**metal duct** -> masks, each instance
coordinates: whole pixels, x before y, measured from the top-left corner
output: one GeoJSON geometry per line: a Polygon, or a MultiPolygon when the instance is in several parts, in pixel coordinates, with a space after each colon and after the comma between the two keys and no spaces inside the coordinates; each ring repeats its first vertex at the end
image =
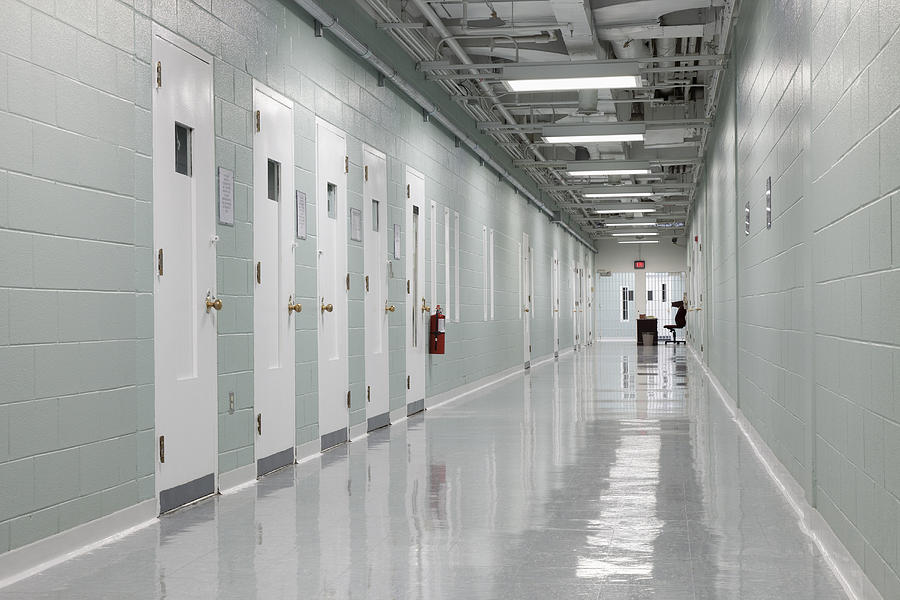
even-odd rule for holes
{"type": "Polygon", "coordinates": [[[649,58],[653,55],[646,41],[637,39],[628,39],[626,40],[615,40],[611,42],[615,54],[617,58],[649,58]]]}
{"type": "MultiPolygon", "coordinates": [[[[657,57],[674,57],[676,54],[677,40],[673,38],[660,38],[655,41],[657,57]]],[[[673,87],[659,88],[660,95],[667,97],[675,91],[673,87]]],[[[669,68],[675,66],[675,60],[669,61],[660,61],[658,64],[659,67],[669,68]]],[[[661,83],[665,78],[671,76],[671,73],[657,73],[657,84],[661,83]]]]}
{"type": "MultiPolygon", "coordinates": [[[[404,79],[387,63],[378,57],[363,43],[339,23],[336,18],[322,8],[313,0],[294,0],[295,3],[358,55],[361,59],[365,60],[388,79],[399,89],[469,148],[531,203],[555,221],[556,215],[486,151],[478,143],[459,128],[419,91],[404,79]]],[[[597,250],[572,228],[562,221],[556,221],[583,245],[596,254],[597,250]]]]}
{"type": "Polygon", "coordinates": [[[598,112],[598,108],[599,90],[595,89],[584,89],[578,91],[578,107],[577,112],[581,114],[594,114],[598,112]]]}

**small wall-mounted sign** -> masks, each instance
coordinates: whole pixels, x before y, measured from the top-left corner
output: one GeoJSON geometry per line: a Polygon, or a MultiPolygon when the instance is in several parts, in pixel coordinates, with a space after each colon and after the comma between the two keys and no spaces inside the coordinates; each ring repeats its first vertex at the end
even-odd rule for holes
{"type": "Polygon", "coordinates": [[[645,269],[646,264],[644,260],[635,260],[634,263],[634,269],[645,269]]]}
{"type": "Polygon", "coordinates": [[[395,223],[393,226],[393,255],[394,259],[401,259],[401,250],[400,252],[401,240],[400,225],[395,223]]]}
{"type": "Polygon", "coordinates": [[[299,239],[307,239],[307,212],[306,193],[295,189],[296,221],[296,237],[299,239]]]}
{"type": "Polygon", "coordinates": [[[362,241],[362,231],[361,210],[356,208],[350,208],[350,236],[352,241],[362,241]]]}
{"type": "Polygon", "coordinates": [[[234,225],[234,177],[233,172],[220,166],[218,169],[218,206],[219,218],[219,224],[234,225]]]}

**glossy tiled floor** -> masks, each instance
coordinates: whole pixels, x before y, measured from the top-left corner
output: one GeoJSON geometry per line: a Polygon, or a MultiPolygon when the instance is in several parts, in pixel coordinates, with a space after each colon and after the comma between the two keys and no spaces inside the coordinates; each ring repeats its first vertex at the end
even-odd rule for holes
{"type": "Polygon", "coordinates": [[[1,590],[2,599],[199,598],[271,599],[348,598],[499,599],[503,598],[830,599],[845,596],[716,397],[710,398],[705,376],[684,348],[637,348],[632,344],[602,343],[468,397],[380,431],[299,466],[273,474],[253,486],[176,513],[124,539],[1,590]]]}

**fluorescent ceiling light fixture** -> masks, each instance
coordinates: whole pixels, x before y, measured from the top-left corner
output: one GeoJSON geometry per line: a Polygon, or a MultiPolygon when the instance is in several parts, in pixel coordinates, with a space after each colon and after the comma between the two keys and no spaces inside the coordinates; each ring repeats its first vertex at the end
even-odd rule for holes
{"type": "Polygon", "coordinates": [[[620,175],[647,175],[651,173],[649,162],[633,161],[621,161],[605,160],[603,161],[580,161],[567,163],[566,168],[568,175],[573,176],[597,176],[620,175]]]}
{"type": "Polygon", "coordinates": [[[632,223],[606,223],[605,225],[609,227],[655,227],[657,224],[654,222],[636,222],[632,223]]]}
{"type": "Polygon", "coordinates": [[[612,169],[610,170],[576,171],[568,171],[568,175],[573,176],[583,176],[587,177],[596,176],[636,175],[650,175],[650,169],[612,169]]]}
{"type": "Polygon", "coordinates": [[[659,235],[658,232],[628,232],[626,233],[613,233],[612,236],[615,237],[625,237],[646,236],[655,236],[659,235]]]}
{"type": "Polygon", "coordinates": [[[584,198],[614,198],[637,197],[652,197],[654,192],[636,192],[624,191],[622,192],[611,193],[603,192],[590,192],[584,193],[584,198]]]}
{"type": "Polygon", "coordinates": [[[629,241],[618,241],[619,244],[655,244],[659,243],[658,240],[633,240],[629,241]]]}
{"type": "Polygon", "coordinates": [[[619,186],[611,185],[586,187],[582,190],[585,198],[614,198],[637,197],[652,197],[654,193],[651,186],[647,185],[623,185],[619,186]]]}
{"type": "Polygon", "coordinates": [[[656,212],[656,209],[652,208],[624,208],[620,209],[600,209],[593,211],[597,214],[622,214],[645,213],[649,213],[656,212]]]}
{"type": "Polygon", "coordinates": [[[544,141],[550,144],[602,143],[611,142],[644,141],[645,128],[644,124],[611,123],[587,123],[543,126],[541,134],[544,141]]]}
{"type": "Polygon", "coordinates": [[[505,84],[512,92],[556,91],[591,89],[610,89],[643,87],[639,72],[639,65],[635,62],[624,62],[626,63],[584,65],[575,63],[566,65],[512,65],[503,67],[502,74],[505,84]]]}

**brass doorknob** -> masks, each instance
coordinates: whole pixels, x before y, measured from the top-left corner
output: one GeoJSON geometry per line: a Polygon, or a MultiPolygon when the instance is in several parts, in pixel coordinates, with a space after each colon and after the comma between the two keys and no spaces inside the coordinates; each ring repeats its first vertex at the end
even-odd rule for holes
{"type": "Polygon", "coordinates": [[[528,313],[529,311],[530,313],[530,309],[528,308],[524,308],[524,312],[528,313]]]}
{"type": "Polygon", "coordinates": [[[327,305],[323,302],[321,306],[321,310],[322,312],[326,312],[326,311],[330,313],[333,311],[333,305],[329,303],[327,305]]]}
{"type": "Polygon", "coordinates": [[[430,312],[431,308],[430,306],[427,306],[424,298],[422,298],[422,309],[421,307],[422,312],[430,312]]]}
{"type": "Polygon", "coordinates": [[[209,292],[205,300],[206,308],[206,312],[209,313],[211,308],[213,308],[217,311],[221,310],[223,305],[222,301],[217,298],[213,298],[209,292]]]}
{"type": "Polygon", "coordinates": [[[294,312],[300,313],[302,310],[302,305],[299,303],[294,303],[292,297],[289,298],[288,311],[289,313],[294,312]]]}
{"type": "Polygon", "coordinates": [[[385,307],[385,311],[387,312],[391,312],[391,313],[395,312],[395,306],[393,305],[387,305],[386,303],[385,307]]]}

